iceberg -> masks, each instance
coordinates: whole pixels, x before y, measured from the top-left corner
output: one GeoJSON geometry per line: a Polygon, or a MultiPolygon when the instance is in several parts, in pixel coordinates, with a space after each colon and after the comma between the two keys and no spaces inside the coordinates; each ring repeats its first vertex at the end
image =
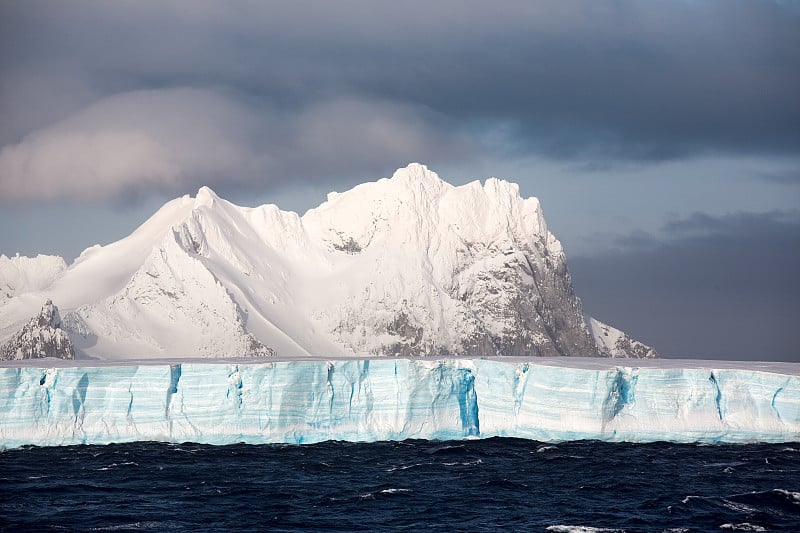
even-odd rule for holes
{"type": "Polygon", "coordinates": [[[216,444],[243,443],[312,443],[327,440],[359,441],[512,437],[549,441],[588,439],[636,442],[662,441],[716,443],[800,441],[800,364],[638,360],[621,365],[619,360],[588,358],[411,358],[258,360],[254,359],[109,362],[46,360],[4,362],[0,368],[0,448],[34,445],[100,444],[149,440],[216,444]]]}

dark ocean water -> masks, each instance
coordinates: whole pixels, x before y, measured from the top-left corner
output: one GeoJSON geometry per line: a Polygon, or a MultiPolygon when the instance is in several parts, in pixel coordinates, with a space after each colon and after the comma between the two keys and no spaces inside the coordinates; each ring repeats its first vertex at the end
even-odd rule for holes
{"type": "Polygon", "coordinates": [[[517,439],[490,439],[477,441],[441,442],[415,441],[362,444],[333,442],[311,445],[250,445],[212,446],[192,444],[137,443],[120,445],[31,448],[0,451],[0,529],[13,530],[295,531],[412,530],[464,531],[497,530],[548,531],[593,531],[581,527],[632,531],[699,531],[760,530],[800,531],[800,445],[695,445],[576,442],[553,445],[517,439]]]}

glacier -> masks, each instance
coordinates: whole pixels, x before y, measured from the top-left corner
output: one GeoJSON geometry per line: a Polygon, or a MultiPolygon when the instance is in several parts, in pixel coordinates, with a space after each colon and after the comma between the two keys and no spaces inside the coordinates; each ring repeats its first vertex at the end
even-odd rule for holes
{"type": "Polygon", "coordinates": [[[665,441],[711,443],[770,442],[800,441],[800,364],[681,361],[638,361],[627,366],[611,359],[492,357],[488,358],[411,358],[255,360],[251,359],[102,362],[42,360],[8,362],[0,364],[0,446],[98,444],[147,440],[217,444],[244,443],[311,443],[329,440],[360,441],[510,437],[550,441],[589,439],[636,442],[665,441]]]}

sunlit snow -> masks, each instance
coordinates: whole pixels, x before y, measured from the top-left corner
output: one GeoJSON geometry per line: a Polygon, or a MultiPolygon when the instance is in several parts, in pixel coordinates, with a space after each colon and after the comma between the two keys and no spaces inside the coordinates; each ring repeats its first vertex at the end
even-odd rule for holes
{"type": "MultiPolygon", "coordinates": [[[[388,178],[362,184],[344,193],[331,193],[325,203],[301,216],[269,204],[249,209],[232,204],[203,186],[193,198],[186,196],[167,203],[131,235],[110,245],[89,247],[67,270],[55,272],[44,259],[26,261],[35,280],[0,305],[0,344],[17,333],[49,298],[58,307],[79,359],[104,359],[259,356],[273,353],[284,356],[324,354],[331,357],[382,355],[557,355],[654,357],[655,351],[606,325],[591,322],[615,333],[613,344],[589,329],[572,287],[561,243],[548,231],[538,199],[520,197],[518,185],[493,178],[460,186],[450,185],[422,164],[411,164],[388,178]]],[[[4,269],[17,276],[17,267],[4,269]]]]}

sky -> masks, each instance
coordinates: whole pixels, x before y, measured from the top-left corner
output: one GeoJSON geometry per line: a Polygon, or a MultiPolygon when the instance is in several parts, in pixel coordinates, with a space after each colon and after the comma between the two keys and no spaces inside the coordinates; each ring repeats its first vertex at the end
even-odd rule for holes
{"type": "Polygon", "coordinates": [[[209,184],[220,195],[243,206],[272,203],[301,213],[323,201],[327,192],[388,176],[411,161],[424,163],[454,185],[494,176],[519,183],[522,195],[539,197],[549,226],[564,245],[576,289],[588,313],[626,331],[670,357],[800,361],[800,90],[800,2],[787,0],[425,1],[116,1],[0,0],[0,254],[61,254],[70,262],[86,247],[123,238],[166,201],[209,184]]]}

